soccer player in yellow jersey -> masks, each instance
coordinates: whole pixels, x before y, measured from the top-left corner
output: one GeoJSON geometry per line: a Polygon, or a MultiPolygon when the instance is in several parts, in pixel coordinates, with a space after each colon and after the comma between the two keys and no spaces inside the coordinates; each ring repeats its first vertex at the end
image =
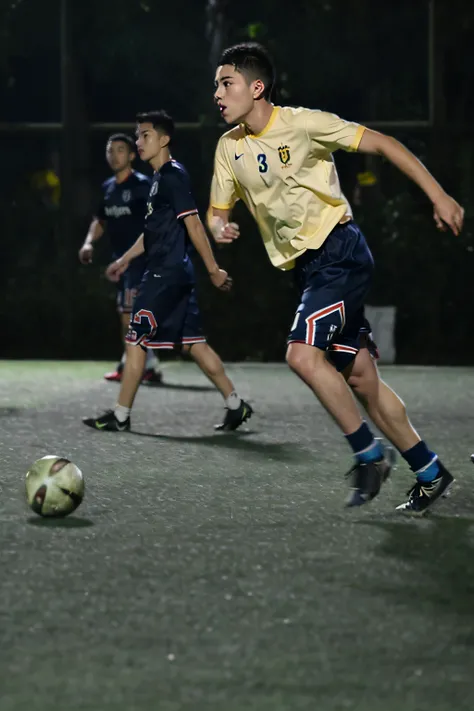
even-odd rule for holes
{"type": "Polygon", "coordinates": [[[463,209],[446,193],[422,164],[395,139],[323,111],[275,106],[270,102],[275,71],[266,50],[256,43],[245,43],[225,50],[217,66],[215,99],[225,123],[238,125],[223,135],[217,146],[208,222],[217,243],[227,244],[239,237],[238,225],[231,221],[231,210],[240,198],[255,218],[269,257],[275,267],[285,270],[293,269],[302,297],[288,339],[287,363],[312,390],[343,432],[355,455],[348,506],[360,505],[376,497],[391,468],[382,447],[361,417],[347,381],[352,385],[375,423],[398,448],[417,477],[406,503],[397,508],[409,513],[423,513],[452,483],[453,477],[411,427],[401,401],[378,377],[370,357],[358,355],[364,323],[364,302],[371,282],[373,259],[364,237],[353,219],[350,205],[342,192],[332,154],[338,149],[383,155],[420,186],[433,203],[435,224],[442,230],[449,226],[457,236],[463,225],[463,209]]]}

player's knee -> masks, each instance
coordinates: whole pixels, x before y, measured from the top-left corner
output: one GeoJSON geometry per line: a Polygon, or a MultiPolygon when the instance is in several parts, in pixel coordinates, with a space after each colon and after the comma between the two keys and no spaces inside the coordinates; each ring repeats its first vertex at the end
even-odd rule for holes
{"type": "Polygon", "coordinates": [[[313,369],[317,365],[319,358],[324,359],[325,355],[324,352],[316,348],[305,345],[307,344],[294,343],[290,343],[286,353],[286,361],[290,368],[299,374],[303,374],[309,369],[313,369]]]}

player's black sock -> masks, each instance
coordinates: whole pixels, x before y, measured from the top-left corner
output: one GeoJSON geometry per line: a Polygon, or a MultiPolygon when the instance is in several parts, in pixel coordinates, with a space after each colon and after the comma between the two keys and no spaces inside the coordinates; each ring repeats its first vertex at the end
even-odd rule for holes
{"type": "Polygon", "coordinates": [[[367,463],[381,460],[383,457],[383,450],[380,443],[375,439],[368,426],[364,421],[359,429],[353,433],[345,436],[354,453],[357,461],[361,463],[367,463]]]}
{"type": "Polygon", "coordinates": [[[401,453],[402,457],[406,460],[411,470],[416,474],[418,481],[425,482],[433,481],[436,477],[439,471],[439,467],[437,455],[433,452],[429,450],[425,442],[422,440],[413,447],[401,453]]]}

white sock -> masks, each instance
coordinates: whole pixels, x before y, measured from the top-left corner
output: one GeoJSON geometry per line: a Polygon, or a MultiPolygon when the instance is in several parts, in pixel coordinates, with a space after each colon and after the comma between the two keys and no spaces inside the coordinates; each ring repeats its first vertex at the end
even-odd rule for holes
{"type": "Polygon", "coordinates": [[[227,398],[225,402],[226,407],[231,410],[236,410],[240,407],[242,400],[239,396],[234,390],[227,398]]]}
{"type": "Polygon", "coordinates": [[[159,360],[154,352],[154,349],[148,348],[146,352],[146,358],[145,369],[150,369],[159,370],[159,360]]]}
{"type": "Polygon", "coordinates": [[[128,418],[129,417],[131,412],[131,408],[128,408],[124,406],[117,404],[114,409],[114,414],[117,420],[121,423],[125,422],[128,418]]]}

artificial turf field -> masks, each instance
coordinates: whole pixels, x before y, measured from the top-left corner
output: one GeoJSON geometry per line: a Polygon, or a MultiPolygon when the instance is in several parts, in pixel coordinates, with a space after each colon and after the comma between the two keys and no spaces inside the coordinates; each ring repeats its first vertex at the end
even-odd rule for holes
{"type": "Polygon", "coordinates": [[[0,362],[0,396],[2,471],[0,482],[0,711],[301,711],[457,711],[474,709],[474,467],[468,458],[474,447],[474,369],[387,367],[381,373],[407,402],[413,422],[457,477],[454,491],[427,519],[405,519],[393,512],[413,480],[405,464],[400,465],[378,499],[360,510],[343,509],[347,485],[343,476],[350,463],[350,451],[309,391],[282,365],[233,364],[228,369],[240,392],[255,405],[255,414],[242,433],[214,434],[212,425],[221,419],[222,403],[193,364],[176,362],[165,365],[166,388],[140,388],[130,433],[101,433],[84,428],[79,419],[113,405],[119,387],[101,380],[107,363],[0,362]],[[85,473],[87,490],[83,505],[68,519],[48,522],[27,511],[23,497],[24,474],[35,458],[56,453],[72,459],[85,473]]]}

